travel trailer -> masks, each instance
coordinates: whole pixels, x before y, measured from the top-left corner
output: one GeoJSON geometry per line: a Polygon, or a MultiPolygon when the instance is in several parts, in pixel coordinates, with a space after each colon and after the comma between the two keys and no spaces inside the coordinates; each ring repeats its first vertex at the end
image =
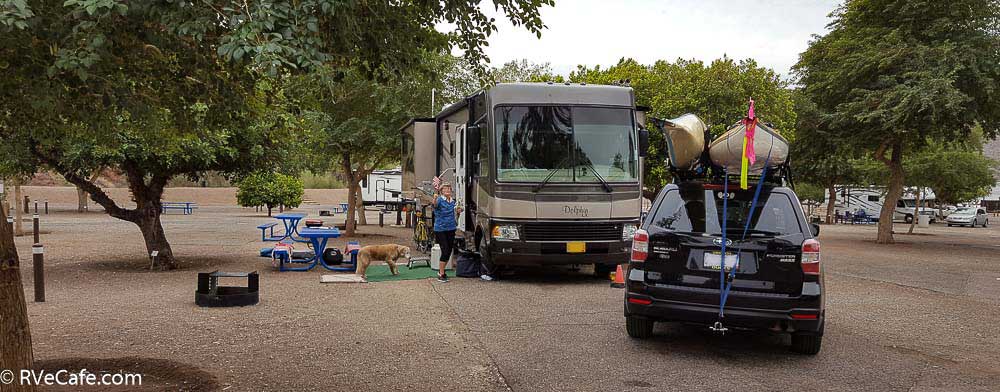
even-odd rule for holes
{"type": "Polygon", "coordinates": [[[444,108],[435,118],[414,119],[403,127],[403,197],[418,200],[418,210],[430,200],[414,189],[427,186],[434,176],[441,175],[444,181],[454,184],[457,202],[465,208],[458,217],[459,249],[479,254],[488,266],[574,264],[594,264],[599,274],[628,261],[632,237],[640,219],[641,199],[641,159],[648,143],[648,132],[641,126],[645,121],[643,112],[636,109],[633,90],[623,86],[547,83],[498,84],[444,108]]]}
{"type": "Polygon", "coordinates": [[[384,208],[393,211],[401,207],[402,171],[400,168],[386,170],[375,170],[362,180],[362,198],[365,206],[375,206],[384,208]]]}
{"type": "MultiPolygon", "coordinates": [[[[867,215],[878,216],[884,203],[885,188],[879,187],[863,187],[837,186],[838,197],[835,204],[835,213],[841,215],[845,212],[854,213],[862,209],[867,215]]],[[[897,203],[892,220],[906,223],[910,223],[915,215],[916,204],[915,191],[907,190],[897,203]]],[[[929,216],[932,223],[938,219],[938,209],[928,206],[934,204],[935,196],[930,190],[925,190],[926,194],[921,195],[923,207],[919,210],[921,214],[929,216]]],[[[829,201],[829,195],[827,195],[824,204],[829,201]]]]}

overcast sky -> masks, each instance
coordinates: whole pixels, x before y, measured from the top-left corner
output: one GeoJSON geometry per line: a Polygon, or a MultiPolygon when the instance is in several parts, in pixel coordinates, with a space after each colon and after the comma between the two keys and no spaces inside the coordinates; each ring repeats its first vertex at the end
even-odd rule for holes
{"type": "MultiPolygon", "coordinates": [[[[813,35],[825,33],[829,14],[841,1],[833,0],[556,0],[556,6],[543,8],[542,19],[548,27],[540,39],[500,17],[499,30],[490,37],[487,52],[494,66],[523,57],[534,63],[549,63],[557,73],[566,75],[579,64],[610,66],[623,57],[631,57],[646,65],[660,59],[694,58],[707,62],[725,55],[735,59],[754,58],[758,63],[786,76],[813,35]]],[[[486,1],[484,7],[492,16],[492,2],[486,1]]]]}

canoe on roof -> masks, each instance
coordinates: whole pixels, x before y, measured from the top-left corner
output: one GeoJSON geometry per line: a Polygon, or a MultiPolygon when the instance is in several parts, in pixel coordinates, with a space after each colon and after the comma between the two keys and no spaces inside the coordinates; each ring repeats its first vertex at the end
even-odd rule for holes
{"type": "MultiPolygon", "coordinates": [[[[756,154],[756,162],[748,168],[750,173],[758,174],[766,164],[772,168],[782,165],[788,160],[789,146],[788,141],[772,128],[764,124],[758,124],[755,131],[754,142],[754,150],[756,154]]],[[[714,164],[725,168],[730,172],[738,172],[741,168],[742,150],[745,127],[742,123],[737,123],[709,144],[709,156],[714,164]]]]}
{"type": "Polygon", "coordinates": [[[668,158],[671,165],[680,170],[690,170],[695,167],[705,147],[705,132],[708,128],[698,116],[688,113],[676,118],[668,120],[662,120],[657,124],[663,132],[667,145],[668,158]]]}

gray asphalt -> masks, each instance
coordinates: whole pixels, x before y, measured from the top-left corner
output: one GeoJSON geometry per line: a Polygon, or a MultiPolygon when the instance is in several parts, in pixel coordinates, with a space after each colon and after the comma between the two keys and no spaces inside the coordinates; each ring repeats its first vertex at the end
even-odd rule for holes
{"type": "MultiPolygon", "coordinates": [[[[166,217],[165,226],[185,267],[177,271],[146,273],[138,232],[131,225],[99,215],[56,215],[48,219],[48,303],[28,303],[36,358],[92,357],[103,358],[130,356],[166,359],[192,365],[213,374],[225,390],[470,390],[499,391],[718,390],[1000,390],[1000,230],[932,227],[912,236],[899,235],[900,245],[875,245],[872,226],[824,226],[821,236],[827,293],[827,325],[822,352],[813,357],[791,354],[787,336],[736,332],[720,338],[697,327],[659,324],[651,340],[637,341],[626,336],[622,311],[623,292],[590,275],[588,268],[577,271],[564,268],[519,271],[513,276],[495,283],[463,278],[442,284],[431,280],[337,285],[318,284],[322,272],[276,273],[253,254],[261,245],[254,226],[268,219],[248,215],[244,209],[206,207],[191,217],[166,217]],[[235,309],[200,309],[192,303],[196,272],[214,270],[261,270],[262,302],[254,307],[235,309]],[[95,241],[94,232],[112,238],[95,241]]],[[[29,264],[27,238],[17,239],[24,263],[29,264]]],[[[381,233],[403,239],[408,234],[404,229],[384,229],[381,233]]],[[[401,241],[388,237],[371,237],[362,243],[401,241]]],[[[31,268],[23,270],[30,300],[31,268]]]]}

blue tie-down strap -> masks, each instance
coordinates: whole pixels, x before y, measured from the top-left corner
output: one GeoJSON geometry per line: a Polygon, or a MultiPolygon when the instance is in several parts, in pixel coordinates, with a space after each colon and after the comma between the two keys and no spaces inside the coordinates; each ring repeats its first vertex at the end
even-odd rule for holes
{"type": "MultiPolygon", "coordinates": [[[[726,205],[724,200],[723,218],[724,216],[723,229],[723,241],[722,246],[723,252],[720,272],[724,274],[720,276],[721,281],[720,304],[719,315],[720,321],[724,316],[724,309],[736,272],[738,265],[734,265],[726,277],[725,270],[725,229],[726,205]]],[[[757,205],[766,173],[770,155],[768,155],[765,164],[754,193],[741,237],[739,246],[736,253],[737,260],[739,259],[743,243],[744,242],[751,223],[753,214],[757,205]]]]}
{"type": "Polygon", "coordinates": [[[726,258],[727,228],[728,200],[729,196],[728,189],[728,171],[724,171],[723,192],[722,199],[723,197],[722,225],[721,230],[722,234],[721,245],[720,270],[720,301],[719,318],[723,318],[723,311],[724,301],[726,294],[727,284],[725,276],[726,258]]]}

